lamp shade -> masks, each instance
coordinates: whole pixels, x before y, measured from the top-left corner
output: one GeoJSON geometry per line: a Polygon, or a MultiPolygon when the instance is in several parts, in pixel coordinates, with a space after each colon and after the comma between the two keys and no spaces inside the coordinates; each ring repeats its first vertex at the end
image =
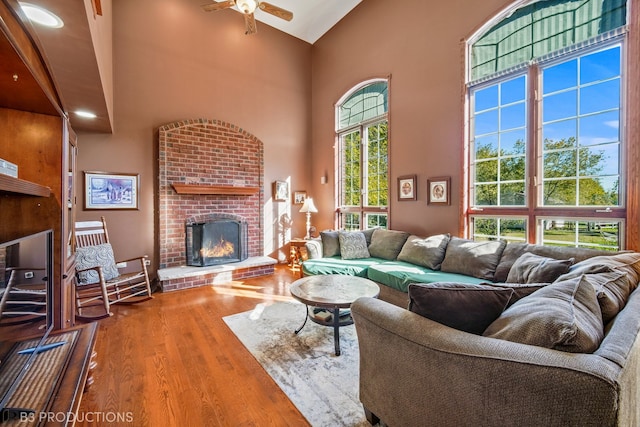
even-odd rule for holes
{"type": "Polygon", "coordinates": [[[245,14],[250,14],[254,12],[257,7],[257,2],[254,0],[237,0],[236,5],[241,12],[245,14]]]}
{"type": "Polygon", "coordinates": [[[313,202],[312,198],[306,198],[299,212],[304,213],[317,213],[318,211],[313,202]]]}

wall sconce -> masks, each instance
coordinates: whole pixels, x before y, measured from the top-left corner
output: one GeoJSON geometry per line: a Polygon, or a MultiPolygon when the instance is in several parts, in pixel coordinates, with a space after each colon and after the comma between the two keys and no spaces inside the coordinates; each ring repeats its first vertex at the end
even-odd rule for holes
{"type": "Polygon", "coordinates": [[[310,231],[311,223],[310,219],[311,217],[311,213],[317,213],[318,211],[313,202],[312,198],[306,198],[304,202],[302,207],[299,212],[306,213],[306,234],[305,239],[310,239],[310,231]]]}

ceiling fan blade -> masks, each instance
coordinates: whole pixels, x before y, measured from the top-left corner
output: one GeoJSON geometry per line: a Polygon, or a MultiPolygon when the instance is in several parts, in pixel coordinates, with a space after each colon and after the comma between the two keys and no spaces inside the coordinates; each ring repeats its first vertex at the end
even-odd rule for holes
{"type": "Polygon", "coordinates": [[[248,35],[257,33],[257,30],[256,21],[253,13],[249,14],[242,14],[244,15],[245,25],[245,34],[248,35]]]}
{"type": "Polygon", "coordinates": [[[270,14],[287,21],[291,21],[293,17],[293,13],[289,11],[276,6],[269,3],[263,2],[259,2],[259,8],[263,11],[270,14]]]}
{"type": "Polygon", "coordinates": [[[203,10],[208,12],[212,11],[216,11],[233,7],[235,5],[235,1],[233,0],[227,0],[229,1],[215,2],[208,4],[202,5],[203,10]]]}

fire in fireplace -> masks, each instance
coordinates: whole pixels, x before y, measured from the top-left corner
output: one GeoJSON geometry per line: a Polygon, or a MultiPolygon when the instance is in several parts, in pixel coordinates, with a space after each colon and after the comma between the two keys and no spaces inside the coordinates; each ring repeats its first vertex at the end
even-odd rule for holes
{"type": "Polygon", "coordinates": [[[241,218],[217,214],[207,217],[205,221],[199,222],[186,222],[186,250],[187,266],[207,266],[237,262],[244,260],[248,257],[247,252],[247,222],[241,218]]]}

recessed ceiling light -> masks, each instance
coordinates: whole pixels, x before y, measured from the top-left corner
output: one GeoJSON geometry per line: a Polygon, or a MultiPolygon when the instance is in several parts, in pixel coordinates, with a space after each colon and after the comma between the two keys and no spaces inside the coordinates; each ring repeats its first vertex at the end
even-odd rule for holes
{"type": "Polygon", "coordinates": [[[24,2],[19,2],[20,5],[25,14],[31,21],[39,24],[45,26],[53,28],[61,28],[64,24],[62,20],[57,16],[49,11],[39,6],[24,2]]]}
{"type": "Polygon", "coordinates": [[[75,111],[75,114],[80,117],[93,119],[97,117],[97,115],[93,113],[88,111],[78,110],[79,111],[75,111]]]}

